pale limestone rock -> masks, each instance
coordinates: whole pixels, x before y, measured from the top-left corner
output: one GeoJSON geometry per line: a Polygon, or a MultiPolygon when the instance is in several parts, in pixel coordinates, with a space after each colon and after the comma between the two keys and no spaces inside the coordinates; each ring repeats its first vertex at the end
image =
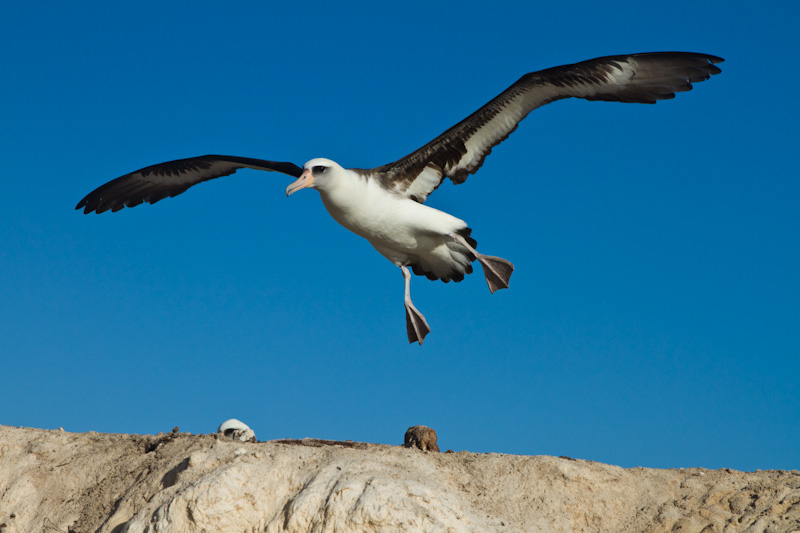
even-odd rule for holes
{"type": "Polygon", "coordinates": [[[747,473],[725,470],[621,468],[588,461],[540,456],[535,457],[468,453],[430,454],[397,446],[312,440],[251,443],[187,434],[131,435],[77,434],[0,426],[0,527],[2,533],[57,532],[133,533],[258,532],[327,533],[416,531],[451,532],[537,532],[800,531],[800,471],[768,471],[747,473]]]}

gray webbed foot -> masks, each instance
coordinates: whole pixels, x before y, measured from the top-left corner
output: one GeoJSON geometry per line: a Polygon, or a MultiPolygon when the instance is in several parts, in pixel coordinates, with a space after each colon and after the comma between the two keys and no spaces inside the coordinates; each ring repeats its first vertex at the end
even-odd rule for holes
{"type": "Polygon", "coordinates": [[[400,266],[405,282],[405,294],[404,301],[406,316],[407,331],[409,343],[418,342],[421,346],[425,337],[431,330],[424,316],[416,308],[413,304],[410,297],[410,284],[411,274],[406,266],[400,266]]]}
{"type": "Polygon", "coordinates": [[[420,346],[423,342],[425,337],[431,330],[424,316],[408,301],[405,306],[406,315],[407,331],[409,343],[419,342],[420,346]]]}
{"type": "Polygon", "coordinates": [[[491,293],[494,293],[496,290],[508,288],[510,277],[513,271],[514,267],[512,263],[499,257],[482,255],[478,255],[477,258],[483,268],[484,274],[491,293]]]}
{"type": "Polygon", "coordinates": [[[454,240],[466,248],[480,263],[483,269],[486,280],[491,293],[493,293],[498,290],[508,288],[511,274],[513,273],[514,267],[511,262],[499,257],[485,255],[478,252],[460,235],[455,233],[450,235],[454,240]]]}

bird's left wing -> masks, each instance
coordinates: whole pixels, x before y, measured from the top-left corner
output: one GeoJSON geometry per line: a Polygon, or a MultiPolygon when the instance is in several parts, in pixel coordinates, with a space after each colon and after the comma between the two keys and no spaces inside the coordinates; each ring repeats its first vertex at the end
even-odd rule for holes
{"type": "Polygon", "coordinates": [[[377,177],[384,187],[421,203],[447,176],[456,184],[464,182],[469,175],[477,171],[492,148],[507,138],[530,112],[540,106],[561,99],[574,97],[586,99],[635,103],[654,103],[658,100],[674,98],[675,93],[692,89],[692,83],[704,81],[721,70],[713,64],[723,62],[722,58],[705,54],[681,52],[657,52],[603,57],[526,74],[511,86],[474,113],[421,148],[397,161],[368,171],[377,177]]]}
{"type": "Polygon", "coordinates": [[[90,193],[77,204],[76,209],[84,208],[84,213],[96,212],[100,213],[110,210],[114,212],[126,207],[133,207],[144,202],[153,203],[167,197],[172,197],[182,193],[192,186],[208,180],[232,174],[239,169],[246,168],[269,171],[275,171],[297,177],[301,175],[303,169],[292,163],[272,161],[234,156],[207,155],[198,157],[176,160],[146,167],[113,180],[99,187],[90,193]]]}

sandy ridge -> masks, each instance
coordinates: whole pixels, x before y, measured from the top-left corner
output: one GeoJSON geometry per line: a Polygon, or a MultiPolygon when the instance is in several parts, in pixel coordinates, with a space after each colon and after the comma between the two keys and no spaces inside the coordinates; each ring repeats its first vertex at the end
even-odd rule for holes
{"type": "Polygon", "coordinates": [[[800,471],[762,471],[747,473],[730,470],[621,468],[594,462],[552,457],[468,453],[433,453],[389,445],[311,440],[244,443],[209,435],[178,433],[144,435],[77,433],[0,426],[0,533],[264,531],[268,532],[503,531],[542,532],[565,531],[800,532],[800,471]]]}

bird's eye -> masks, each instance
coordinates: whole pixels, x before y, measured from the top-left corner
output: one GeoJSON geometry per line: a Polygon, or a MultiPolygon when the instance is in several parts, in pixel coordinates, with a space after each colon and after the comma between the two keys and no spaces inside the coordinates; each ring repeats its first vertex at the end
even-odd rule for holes
{"type": "Polygon", "coordinates": [[[322,166],[314,166],[312,170],[314,174],[322,174],[326,172],[327,168],[328,167],[322,166]]]}

